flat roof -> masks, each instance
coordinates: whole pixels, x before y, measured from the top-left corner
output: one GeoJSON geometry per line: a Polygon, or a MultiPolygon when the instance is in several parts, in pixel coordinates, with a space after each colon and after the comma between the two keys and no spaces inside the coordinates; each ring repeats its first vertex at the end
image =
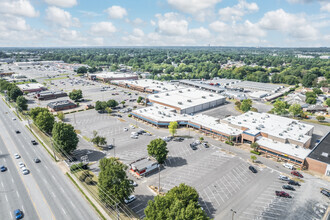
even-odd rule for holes
{"type": "Polygon", "coordinates": [[[204,82],[210,83],[217,84],[217,83],[221,85],[222,84],[232,84],[236,83],[241,82],[241,80],[233,79],[228,79],[224,78],[222,79],[218,79],[208,80],[204,82]]]}
{"type": "Polygon", "coordinates": [[[283,86],[279,85],[272,84],[268,83],[264,83],[248,81],[242,81],[235,84],[230,85],[230,87],[235,88],[253,89],[254,90],[262,90],[271,92],[277,90],[281,88],[283,88],[283,86]]]}
{"type": "Polygon", "coordinates": [[[259,137],[256,142],[261,146],[263,146],[276,151],[281,152],[284,154],[292,156],[300,159],[303,160],[310,154],[311,150],[301,147],[291,144],[282,143],[280,142],[274,141],[268,138],[263,137],[259,137]]]}
{"type": "Polygon", "coordinates": [[[234,125],[251,129],[255,129],[276,137],[283,139],[286,138],[298,141],[299,142],[306,143],[311,137],[307,133],[314,128],[314,126],[307,124],[302,123],[297,120],[266,113],[261,113],[249,111],[249,112],[243,114],[238,116],[232,116],[222,119],[223,120],[234,125]]]}
{"type": "Polygon", "coordinates": [[[225,99],[225,97],[221,95],[214,93],[206,91],[193,88],[185,88],[187,89],[183,89],[166,92],[155,94],[149,95],[148,97],[150,101],[154,100],[158,102],[182,109],[184,109],[195,106],[200,105],[219,100],[224,99],[225,99]]]}
{"type": "Polygon", "coordinates": [[[181,80],[178,82],[183,84],[192,86],[202,88],[200,89],[204,89],[212,91],[219,93],[224,91],[226,89],[214,86],[208,84],[203,82],[204,81],[197,81],[185,80],[181,80]]]}
{"type": "MultiPolygon", "coordinates": [[[[180,89],[186,88],[185,87],[177,85],[177,84],[166,81],[160,81],[149,79],[141,79],[139,80],[126,80],[118,82],[116,83],[132,85],[133,86],[137,86],[148,89],[153,90],[160,92],[170,91],[180,89]]],[[[115,82],[117,81],[112,81],[115,82]]]]}
{"type": "Polygon", "coordinates": [[[56,101],[48,103],[47,106],[51,107],[52,108],[66,106],[75,105],[74,103],[68,100],[59,100],[61,101],[56,101]]]}
{"type": "Polygon", "coordinates": [[[18,84],[17,86],[22,90],[27,90],[36,89],[45,88],[44,85],[43,85],[39,83],[31,83],[27,84],[18,84]]]}
{"type": "Polygon", "coordinates": [[[327,133],[322,139],[314,148],[310,154],[307,156],[309,157],[316,160],[329,164],[330,164],[330,132],[327,133]]]}
{"type": "Polygon", "coordinates": [[[137,161],[130,164],[133,169],[141,170],[150,166],[158,162],[155,161],[147,158],[143,158],[143,159],[137,161]]]}
{"type": "Polygon", "coordinates": [[[101,72],[103,73],[88,74],[91,75],[95,75],[96,77],[105,78],[117,78],[134,77],[138,75],[132,73],[128,73],[112,72],[101,72]]]}

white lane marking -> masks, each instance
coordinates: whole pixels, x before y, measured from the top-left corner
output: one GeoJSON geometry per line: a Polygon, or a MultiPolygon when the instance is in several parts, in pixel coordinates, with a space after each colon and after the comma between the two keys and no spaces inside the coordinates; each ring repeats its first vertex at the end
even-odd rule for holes
{"type": "Polygon", "coordinates": [[[5,197],[5,198],[8,203],[8,198],[6,194],[5,197]]]}
{"type": "Polygon", "coordinates": [[[20,196],[17,190],[16,193],[19,199],[20,196]]]}
{"type": "Polygon", "coordinates": [[[62,210],[65,215],[67,215],[67,214],[63,207],[62,206],[62,210]]]}
{"type": "Polygon", "coordinates": [[[4,185],[2,181],[1,182],[2,187],[4,187],[4,185]]]}
{"type": "Polygon", "coordinates": [[[11,210],[10,213],[11,219],[13,219],[13,216],[11,210]]]}
{"type": "Polygon", "coordinates": [[[14,183],[14,179],[12,177],[11,179],[12,183],[14,183]]]}
{"type": "Polygon", "coordinates": [[[52,196],[56,198],[56,194],[55,196],[54,192],[51,192],[52,196]]]}

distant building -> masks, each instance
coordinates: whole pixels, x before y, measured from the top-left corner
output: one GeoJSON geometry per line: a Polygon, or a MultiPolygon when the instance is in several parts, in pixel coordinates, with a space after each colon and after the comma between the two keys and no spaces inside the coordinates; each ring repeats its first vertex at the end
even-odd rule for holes
{"type": "Polygon", "coordinates": [[[309,171],[310,170],[316,172],[323,175],[330,176],[330,132],[327,133],[314,148],[311,153],[310,153],[306,159],[306,165],[309,171]]]}
{"type": "Polygon", "coordinates": [[[49,100],[67,96],[67,93],[66,93],[62,91],[44,91],[37,93],[35,97],[36,98],[39,100],[49,100]]]}
{"type": "Polygon", "coordinates": [[[92,80],[99,79],[105,82],[108,82],[116,80],[136,80],[138,79],[138,75],[137,74],[129,73],[110,72],[109,72],[101,72],[103,73],[88,74],[88,78],[92,80]]]}
{"type": "Polygon", "coordinates": [[[313,113],[318,112],[328,112],[327,107],[319,105],[314,105],[310,106],[306,108],[303,109],[304,111],[313,113]]]}
{"type": "Polygon", "coordinates": [[[184,80],[180,80],[179,83],[180,84],[185,85],[191,87],[197,88],[203,90],[209,91],[211,92],[220,93],[224,91],[226,89],[222,88],[212,85],[210,85],[201,81],[184,80]]]}
{"type": "Polygon", "coordinates": [[[61,101],[51,102],[47,104],[48,109],[52,112],[56,111],[60,111],[70,109],[77,107],[77,105],[76,104],[71,102],[68,100],[65,100],[61,101]]]}
{"type": "Polygon", "coordinates": [[[284,98],[284,102],[285,100],[288,104],[292,105],[293,104],[298,104],[304,107],[305,107],[309,106],[304,104],[307,104],[305,103],[306,99],[306,96],[300,93],[294,93],[290,94],[284,98]]]}
{"type": "Polygon", "coordinates": [[[31,93],[32,92],[38,92],[46,90],[46,86],[45,88],[42,84],[38,83],[31,83],[27,84],[21,84],[17,85],[20,90],[24,93],[25,92],[31,93]]]}
{"type": "Polygon", "coordinates": [[[283,86],[274,84],[266,83],[255,82],[249,81],[242,81],[237,83],[229,85],[228,88],[243,90],[248,91],[263,91],[273,93],[278,92],[281,88],[282,90],[283,86]]]}

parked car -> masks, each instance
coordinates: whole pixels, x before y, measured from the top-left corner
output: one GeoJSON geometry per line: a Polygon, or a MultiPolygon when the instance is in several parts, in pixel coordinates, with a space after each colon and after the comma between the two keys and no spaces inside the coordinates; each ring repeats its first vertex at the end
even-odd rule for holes
{"type": "Polygon", "coordinates": [[[133,195],[131,195],[126,199],[123,201],[127,204],[135,200],[137,198],[133,195]]]}
{"type": "Polygon", "coordinates": [[[130,125],[130,128],[135,129],[135,126],[134,125],[130,125]]]}
{"type": "Polygon", "coordinates": [[[278,178],[281,180],[286,181],[290,181],[290,178],[286,176],[282,175],[281,174],[278,178]]]}
{"type": "Polygon", "coordinates": [[[301,186],[298,182],[291,180],[288,182],[288,184],[293,185],[301,186]]]}
{"type": "Polygon", "coordinates": [[[25,175],[29,174],[29,170],[25,167],[22,169],[22,173],[25,175]]]}
{"type": "Polygon", "coordinates": [[[31,142],[33,145],[37,145],[38,144],[35,140],[31,140],[31,142]]]}
{"type": "Polygon", "coordinates": [[[180,142],[181,142],[185,139],[181,137],[176,137],[178,138],[174,138],[173,141],[180,142]]]}
{"type": "Polygon", "coordinates": [[[35,158],[32,160],[36,163],[40,163],[41,162],[39,158],[35,158]]]}
{"type": "Polygon", "coordinates": [[[257,173],[258,172],[253,166],[249,166],[249,170],[253,172],[253,173],[257,173]]]}
{"type": "Polygon", "coordinates": [[[1,167],[0,165],[0,170],[1,172],[5,172],[7,169],[3,164],[1,167]]]}
{"type": "Polygon", "coordinates": [[[14,209],[14,213],[15,219],[19,219],[23,218],[23,213],[20,209],[16,209],[15,211],[14,209]]]}
{"type": "Polygon", "coordinates": [[[165,141],[168,142],[173,138],[168,136],[166,137],[164,137],[161,139],[165,141]]]}
{"type": "Polygon", "coordinates": [[[134,181],[132,179],[130,184],[135,187],[137,187],[139,185],[134,181]]]}
{"type": "Polygon", "coordinates": [[[128,131],[128,128],[124,128],[123,131],[126,131],[124,132],[128,131]]]}
{"type": "Polygon", "coordinates": [[[134,139],[138,139],[138,136],[134,135],[131,135],[130,138],[134,139]]]}
{"type": "Polygon", "coordinates": [[[15,121],[16,119],[17,118],[13,118],[11,119],[15,121]]]}
{"type": "Polygon", "coordinates": [[[14,155],[15,159],[19,159],[20,157],[20,155],[16,153],[14,155]]]}
{"type": "Polygon", "coordinates": [[[289,194],[283,191],[275,191],[276,195],[276,196],[288,198],[292,198],[289,194]]]}
{"type": "Polygon", "coordinates": [[[147,132],[143,130],[139,130],[137,133],[140,135],[144,133],[145,133],[147,132]]]}
{"type": "Polygon", "coordinates": [[[15,133],[18,134],[21,132],[19,130],[15,130],[15,133]]]}
{"type": "Polygon", "coordinates": [[[193,150],[197,150],[198,149],[195,144],[191,143],[190,146],[192,149],[193,150]]]}
{"type": "Polygon", "coordinates": [[[142,135],[151,136],[152,136],[152,134],[147,132],[142,135]]]}
{"type": "Polygon", "coordinates": [[[328,197],[330,197],[330,192],[324,189],[323,189],[319,192],[328,197]]]}
{"type": "Polygon", "coordinates": [[[289,163],[284,163],[283,166],[289,169],[293,170],[294,169],[294,165],[289,163]]]}
{"type": "Polygon", "coordinates": [[[298,177],[303,178],[303,175],[297,171],[292,171],[291,174],[298,177]]]}
{"type": "Polygon", "coordinates": [[[205,148],[209,148],[209,145],[208,144],[203,142],[202,144],[205,148]]]}
{"type": "Polygon", "coordinates": [[[295,191],[295,188],[289,185],[283,185],[282,188],[285,189],[295,191]]]}

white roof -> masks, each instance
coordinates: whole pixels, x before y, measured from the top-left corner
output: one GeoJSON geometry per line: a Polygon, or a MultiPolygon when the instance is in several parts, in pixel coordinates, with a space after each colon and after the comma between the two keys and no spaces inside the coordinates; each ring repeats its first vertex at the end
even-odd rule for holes
{"type": "Polygon", "coordinates": [[[44,88],[44,86],[42,84],[38,83],[31,83],[27,84],[18,84],[17,86],[22,90],[28,90],[35,89],[44,88]]]}
{"type": "Polygon", "coordinates": [[[261,137],[256,141],[260,146],[264,146],[270,149],[281,152],[284,154],[296,157],[303,160],[308,156],[311,151],[311,150],[304,148],[291,144],[287,144],[279,142],[274,141],[270,139],[264,137],[261,137]]]}
{"type": "Polygon", "coordinates": [[[148,97],[152,102],[152,100],[182,109],[185,109],[191,107],[208,103],[214,101],[222,99],[225,99],[225,97],[221,95],[206,91],[192,88],[185,88],[187,89],[183,89],[166,92],[155,94],[149,95],[148,97]]]}
{"type": "Polygon", "coordinates": [[[101,73],[92,74],[90,75],[95,75],[96,77],[105,78],[120,78],[131,77],[138,76],[135,74],[130,73],[126,73],[110,72],[103,72],[101,73]]]}
{"type": "Polygon", "coordinates": [[[286,138],[298,141],[299,142],[306,143],[311,137],[307,133],[314,128],[314,126],[302,123],[297,120],[266,113],[259,113],[250,111],[238,116],[232,116],[222,119],[223,120],[235,125],[251,129],[255,129],[268,134],[282,139],[286,139],[286,138]]]}
{"type": "Polygon", "coordinates": [[[256,91],[248,94],[250,95],[248,96],[255,98],[261,98],[268,95],[269,93],[268,92],[260,91],[256,91]]]}
{"type": "MultiPolygon", "coordinates": [[[[140,80],[129,80],[119,82],[121,83],[125,83],[131,85],[142,87],[147,89],[154,90],[160,92],[170,91],[180,89],[186,88],[185,87],[166,81],[160,81],[149,79],[142,79],[140,80]]],[[[114,82],[116,82],[115,80],[114,82]]]]}

